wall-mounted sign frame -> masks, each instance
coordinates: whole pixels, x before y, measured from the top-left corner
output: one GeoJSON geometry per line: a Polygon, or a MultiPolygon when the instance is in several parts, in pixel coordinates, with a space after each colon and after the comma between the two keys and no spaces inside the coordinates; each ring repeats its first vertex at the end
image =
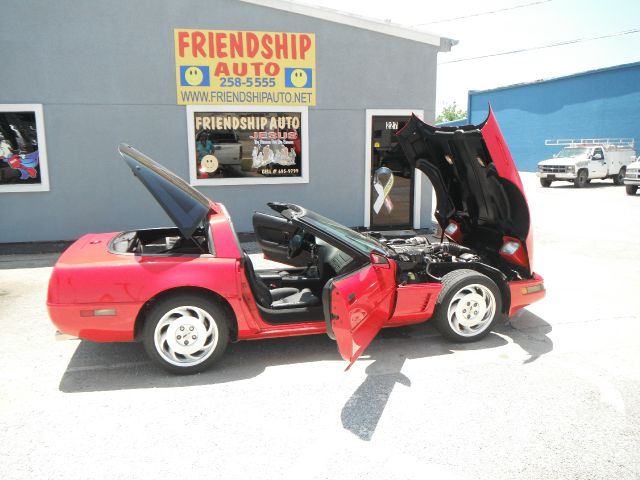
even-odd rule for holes
{"type": "Polygon", "coordinates": [[[243,31],[229,30],[208,30],[175,28],[174,33],[177,103],[183,105],[303,105],[312,106],[316,104],[315,34],[311,33],[243,31]]]}
{"type": "Polygon", "coordinates": [[[49,182],[43,110],[42,104],[1,104],[0,109],[0,193],[9,192],[34,192],[49,191],[49,182]]]}
{"type": "Polygon", "coordinates": [[[398,120],[407,121],[413,113],[421,119],[424,115],[423,109],[366,109],[366,125],[364,205],[364,228],[390,228],[395,227],[420,229],[421,205],[421,175],[416,175],[416,171],[397,171],[401,164],[395,157],[400,154],[404,155],[400,150],[398,145],[392,147],[392,135],[402,126],[398,120]],[[382,121],[382,132],[373,130],[374,120],[382,121]],[[373,221],[372,216],[378,214],[382,217],[380,221],[373,221]],[[404,219],[396,218],[400,214],[404,219]],[[382,154],[387,148],[387,155],[382,154]],[[395,198],[395,207],[393,202],[395,198]]]}
{"type": "Polygon", "coordinates": [[[308,123],[308,107],[252,106],[200,106],[190,105],[186,107],[187,121],[190,183],[194,186],[272,184],[296,184],[309,182],[308,123]]]}

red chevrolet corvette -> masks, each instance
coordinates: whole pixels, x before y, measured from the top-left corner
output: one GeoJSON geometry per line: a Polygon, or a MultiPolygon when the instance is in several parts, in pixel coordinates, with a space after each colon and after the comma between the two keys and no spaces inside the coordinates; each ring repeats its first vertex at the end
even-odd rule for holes
{"type": "Polygon", "coordinates": [[[409,164],[429,177],[437,195],[436,217],[447,238],[434,243],[422,235],[407,239],[386,238],[378,234],[357,232],[299,205],[271,202],[272,215],[257,213],[252,217],[255,233],[266,257],[290,266],[277,270],[255,271],[250,258],[242,249],[224,205],[211,201],[175,175],[130,146],[122,145],[118,149],[127,164],[175,223],[176,227],[85,235],[67,249],[56,264],[50,280],[47,304],[52,321],[63,334],[100,342],[141,341],[153,362],[174,373],[193,373],[206,369],[222,355],[229,341],[325,333],[336,340],[342,358],[353,364],[381,328],[420,323],[432,318],[440,332],[451,341],[469,342],[487,335],[495,321],[545,296],[543,279],[532,271],[533,246],[528,207],[519,175],[492,113],[482,125],[435,128],[414,117],[397,135],[409,164]]]}

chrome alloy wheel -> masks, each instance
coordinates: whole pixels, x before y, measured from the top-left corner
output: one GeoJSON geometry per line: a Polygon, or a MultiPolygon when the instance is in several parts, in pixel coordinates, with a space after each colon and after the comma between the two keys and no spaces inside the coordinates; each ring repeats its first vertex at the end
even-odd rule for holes
{"type": "Polygon", "coordinates": [[[216,323],[208,312],[198,307],[192,306],[179,306],[166,313],[157,324],[154,333],[154,341],[157,352],[170,364],[181,367],[186,367],[200,364],[204,361],[213,353],[218,342],[219,334],[216,323]]]}
{"type": "Polygon", "coordinates": [[[488,287],[480,284],[472,284],[463,287],[454,295],[449,305],[447,312],[447,318],[450,326],[458,335],[466,337],[472,337],[477,335],[484,331],[491,323],[496,313],[496,301],[494,295],[488,287]]]}

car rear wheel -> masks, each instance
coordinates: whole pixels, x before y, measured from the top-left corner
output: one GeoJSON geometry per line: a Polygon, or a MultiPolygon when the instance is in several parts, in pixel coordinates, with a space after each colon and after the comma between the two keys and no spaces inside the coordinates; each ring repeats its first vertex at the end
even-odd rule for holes
{"type": "Polygon", "coordinates": [[[142,334],[142,340],[146,351],[152,361],[162,368],[173,373],[190,374],[202,371],[211,366],[223,353],[229,341],[229,326],[226,312],[221,306],[210,300],[194,294],[180,294],[162,299],[148,311],[142,334]]]}
{"type": "Polygon", "coordinates": [[[617,175],[613,177],[613,180],[614,184],[619,186],[624,184],[624,179],[626,172],[626,167],[622,167],[617,175]]]}
{"type": "Polygon", "coordinates": [[[638,187],[637,185],[626,185],[626,191],[627,195],[635,195],[637,191],[638,187]]]}
{"type": "Polygon", "coordinates": [[[461,269],[446,274],[442,280],[443,286],[438,299],[435,320],[436,327],[445,338],[458,342],[470,342],[480,339],[489,333],[494,322],[501,313],[502,305],[501,295],[497,286],[491,279],[484,275],[472,270],[461,269]]]}
{"type": "Polygon", "coordinates": [[[578,188],[583,188],[589,183],[588,174],[587,170],[581,169],[578,173],[577,177],[574,183],[575,187],[578,188]]]}
{"type": "Polygon", "coordinates": [[[540,183],[542,187],[547,188],[552,184],[552,181],[545,178],[540,178],[540,183]]]}

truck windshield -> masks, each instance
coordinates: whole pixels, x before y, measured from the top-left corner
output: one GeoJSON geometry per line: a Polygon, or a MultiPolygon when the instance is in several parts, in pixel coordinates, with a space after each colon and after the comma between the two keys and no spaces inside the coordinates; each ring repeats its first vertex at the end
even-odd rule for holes
{"type": "Polygon", "coordinates": [[[573,157],[580,156],[588,154],[589,150],[589,148],[563,148],[557,155],[556,153],[556,157],[566,158],[567,157],[573,157]]]}

